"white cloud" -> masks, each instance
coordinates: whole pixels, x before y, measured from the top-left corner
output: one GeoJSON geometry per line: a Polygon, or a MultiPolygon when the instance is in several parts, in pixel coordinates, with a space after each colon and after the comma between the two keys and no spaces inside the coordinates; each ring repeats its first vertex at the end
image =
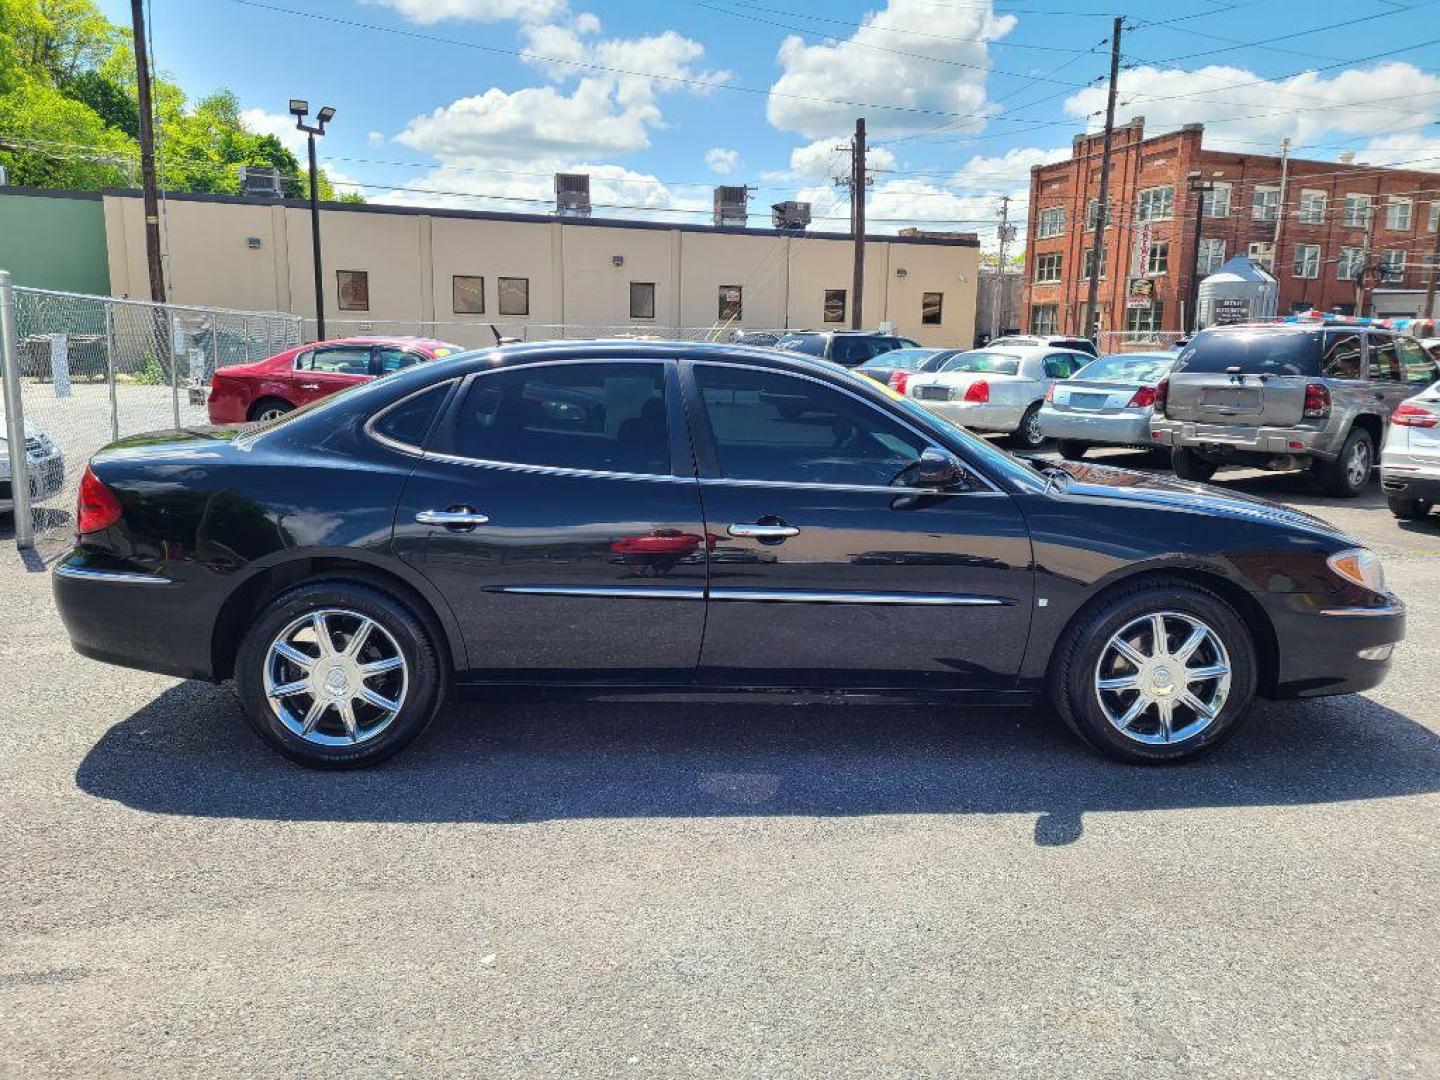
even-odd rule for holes
{"type": "Polygon", "coordinates": [[[386,136],[381,132],[376,130],[372,130],[367,133],[367,144],[373,147],[378,147],[383,145],[386,141],[386,136]]]}
{"type": "Polygon", "coordinates": [[[857,107],[831,101],[869,102],[898,105],[922,111],[867,110],[870,133],[880,135],[921,130],[952,122],[956,131],[977,131],[992,108],[986,100],[987,41],[1003,37],[1017,24],[1014,15],[995,15],[989,2],[949,8],[927,0],[890,0],[884,10],[867,14],[861,26],[847,40],[808,46],[798,34],[786,37],[776,57],[784,73],[772,84],[766,115],[772,125],[814,139],[849,128],[857,107]],[[916,34],[924,37],[923,45],[915,45],[916,34]]]}
{"type": "Polygon", "coordinates": [[[241,111],[240,116],[241,123],[249,130],[262,135],[273,135],[287,148],[296,153],[305,151],[306,136],[296,128],[295,118],[291,115],[271,113],[259,108],[251,108],[241,111]]]}
{"type": "MultiPolygon", "coordinates": [[[[818,139],[809,144],[791,150],[789,171],[766,173],[766,179],[791,179],[801,182],[813,183],[848,174],[850,168],[849,135],[818,139]]],[[[882,146],[867,145],[866,156],[867,168],[873,170],[895,170],[896,158],[892,151],[882,146]]]]}
{"type": "Polygon", "coordinates": [[[1374,138],[1363,147],[1356,150],[1356,160],[1377,165],[1393,165],[1425,170],[1434,170],[1440,167],[1440,136],[1423,136],[1416,132],[1400,132],[1395,134],[1374,138]]]}
{"type": "MultiPolygon", "coordinates": [[[[1137,115],[1145,117],[1147,133],[1159,133],[1193,121],[1205,124],[1206,147],[1265,152],[1257,144],[1277,146],[1285,136],[1300,144],[1315,141],[1327,133],[1364,136],[1421,127],[1440,118],[1440,77],[1403,62],[1387,62],[1368,68],[1347,69],[1330,76],[1311,71],[1270,83],[1248,69],[1215,65],[1189,71],[1142,66],[1121,74],[1117,120],[1123,122],[1137,115]]],[[[1104,88],[1083,89],[1064,101],[1066,114],[1087,119],[1091,130],[1098,129],[1102,121],[1091,114],[1104,109],[1104,88]]]]}
{"type": "Polygon", "coordinates": [[[513,20],[535,23],[562,17],[568,10],[567,0],[370,0],[372,2],[392,9],[413,22],[429,25],[447,20],[485,22],[513,20]]]}
{"type": "Polygon", "coordinates": [[[367,189],[357,178],[339,169],[334,164],[321,160],[321,167],[338,194],[360,193],[364,194],[367,189]]]}
{"type": "Polygon", "coordinates": [[[739,162],[739,152],[733,149],[715,147],[707,151],[705,155],[705,162],[716,174],[727,175],[735,170],[739,162]]]}
{"type": "Polygon", "coordinates": [[[973,156],[947,181],[951,186],[975,191],[1008,192],[1028,188],[1031,168],[1068,158],[1072,152],[1070,147],[1044,148],[1013,148],[1002,155],[991,157],[973,156]]]}

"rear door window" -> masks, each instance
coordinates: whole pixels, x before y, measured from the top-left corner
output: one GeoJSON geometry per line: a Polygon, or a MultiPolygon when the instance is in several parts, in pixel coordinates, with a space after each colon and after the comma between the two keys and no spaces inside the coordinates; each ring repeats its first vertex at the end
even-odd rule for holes
{"type": "Polygon", "coordinates": [[[834,361],[848,366],[860,363],[872,357],[878,350],[873,349],[871,339],[863,338],[836,336],[833,340],[830,357],[834,361]]]}
{"type": "Polygon", "coordinates": [[[782,338],[777,344],[778,347],[786,350],[803,352],[812,355],[823,356],[825,351],[825,338],[821,335],[796,335],[782,338]]]}
{"type": "Polygon", "coordinates": [[[1326,333],[1324,340],[1324,352],[1322,360],[1321,374],[1326,378],[1359,380],[1362,376],[1361,336],[1358,332],[1343,331],[1326,333]]]}
{"type": "Polygon", "coordinates": [[[1209,332],[1198,334],[1181,354],[1176,372],[1225,374],[1233,368],[1240,374],[1262,374],[1276,376],[1317,376],[1320,371],[1321,335],[1318,331],[1284,332],[1260,330],[1209,332]]]}

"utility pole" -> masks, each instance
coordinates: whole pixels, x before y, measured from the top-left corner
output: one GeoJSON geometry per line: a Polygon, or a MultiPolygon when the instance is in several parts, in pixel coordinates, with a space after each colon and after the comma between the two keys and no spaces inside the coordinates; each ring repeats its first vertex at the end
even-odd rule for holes
{"type": "Polygon", "coordinates": [[[866,129],[864,117],[856,119],[855,133],[852,145],[852,174],[851,181],[854,252],[852,316],[851,321],[852,330],[864,329],[863,314],[864,261],[865,249],[866,148],[866,129]]]}
{"type": "Polygon", "coordinates": [[[1274,253],[1272,263],[1278,278],[1280,262],[1280,245],[1283,233],[1288,179],[1288,157],[1290,146],[1290,138],[1282,139],[1280,160],[1281,168],[1277,214],[1272,246],[1274,253]]]}
{"type": "Polygon", "coordinates": [[[167,300],[161,256],[161,246],[154,149],[153,113],[149,62],[144,21],[143,0],[131,0],[133,39],[137,73],[138,119],[145,225],[146,248],[151,298],[155,303],[163,303],[167,300]]]}
{"type": "Polygon", "coordinates": [[[1355,281],[1355,316],[1363,316],[1364,310],[1365,280],[1371,269],[1370,265],[1375,219],[1375,205],[1373,199],[1366,207],[1366,228],[1360,264],[1355,281]]]}
{"type": "Polygon", "coordinates": [[[1008,208],[1012,197],[1005,195],[1000,198],[1000,224],[998,228],[998,241],[997,272],[995,276],[991,302],[990,336],[992,340],[1004,330],[1002,316],[1006,293],[1006,260],[1008,243],[1013,236],[1013,231],[1008,222],[1008,208]]]}
{"type": "Polygon", "coordinates": [[[1100,255],[1104,248],[1105,229],[1109,221],[1108,185],[1110,173],[1115,114],[1117,98],[1123,16],[1115,16],[1113,23],[1111,42],[1111,60],[1101,168],[1097,196],[1097,217],[1094,243],[1096,248],[1088,285],[1085,317],[1088,323],[1082,330],[1082,335],[1098,340],[1099,322],[1097,309],[1100,268],[1100,255]]]}
{"type": "MultiPolygon", "coordinates": [[[[1193,236],[1193,257],[1188,313],[1191,332],[1199,329],[1198,300],[1198,292],[1200,280],[1200,249],[1201,245],[1204,202],[1204,195],[1215,190],[1215,181],[1205,181],[1199,171],[1188,174],[1188,189],[1195,202],[1195,212],[1193,236]]],[[[1180,328],[1183,332],[1187,327],[1182,323],[1180,328]]]]}

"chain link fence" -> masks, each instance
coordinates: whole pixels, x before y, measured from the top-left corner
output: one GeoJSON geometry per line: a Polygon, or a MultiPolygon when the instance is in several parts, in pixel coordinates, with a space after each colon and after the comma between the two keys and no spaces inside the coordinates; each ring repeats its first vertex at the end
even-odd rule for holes
{"type": "Polygon", "coordinates": [[[1170,349],[1178,342],[1187,338],[1188,334],[1181,331],[1101,331],[1098,336],[1097,347],[1101,355],[1116,353],[1162,351],[1170,349]]]}
{"type": "MultiPolygon", "coordinates": [[[[14,288],[11,319],[14,329],[19,404],[25,420],[26,461],[35,547],[46,560],[62,552],[72,541],[74,504],[79,477],[90,456],[107,443],[126,436],[208,422],[204,403],[190,395],[189,387],[208,384],[215,367],[258,361],[301,342],[301,319],[289,314],[160,304],[27,288],[14,288]]],[[[0,513],[9,514],[14,496],[8,458],[0,453],[0,513]]]]}

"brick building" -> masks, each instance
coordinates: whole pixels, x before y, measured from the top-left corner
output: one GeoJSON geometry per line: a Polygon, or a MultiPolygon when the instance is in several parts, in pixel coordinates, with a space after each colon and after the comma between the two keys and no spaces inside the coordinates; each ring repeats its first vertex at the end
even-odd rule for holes
{"type": "MultiPolygon", "coordinates": [[[[1147,139],[1141,117],[1115,129],[1112,148],[1110,215],[1102,246],[1098,307],[1101,329],[1182,330],[1191,320],[1191,288],[1197,269],[1201,278],[1237,254],[1251,257],[1277,277],[1280,314],[1312,307],[1357,314],[1357,278],[1364,279],[1358,314],[1368,311],[1373,288],[1422,288],[1429,277],[1440,214],[1440,173],[1290,158],[1282,187],[1282,158],[1204,149],[1201,124],[1147,139]],[[1153,300],[1146,306],[1127,306],[1131,277],[1149,277],[1153,283],[1153,300]],[[1188,191],[1193,173],[1215,189],[1202,197],[1188,191]],[[1145,267],[1134,266],[1148,228],[1149,246],[1145,267]],[[1195,210],[1201,210],[1197,261],[1195,210]]],[[[1071,159],[1032,169],[1025,273],[1024,324],[1032,333],[1083,333],[1090,260],[1094,244],[1103,136],[1091,133],[1075,137],[1071,159]]]]}

